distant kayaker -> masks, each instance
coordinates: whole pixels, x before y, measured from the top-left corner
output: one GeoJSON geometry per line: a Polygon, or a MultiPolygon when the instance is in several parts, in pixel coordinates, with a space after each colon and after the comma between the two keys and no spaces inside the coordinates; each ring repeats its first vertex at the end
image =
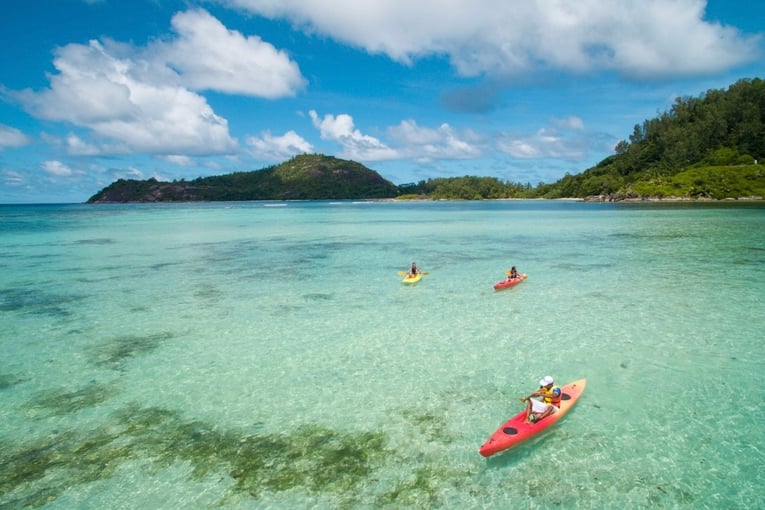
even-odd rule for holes
{"type": "Polygon", "coordinates": [[[409,278],[416,276],[416,275],[421,273],[420,269],[417,266],[415,262],[412,262],[408,275],[409,278]]]}
{"type": "Polygon", "coordinates": [[[519,275],[515,266],[513,266],[508,274],[507,278],[508,280],[515,279],[519,277],[519,275]]]}
{"type": "Polygon", "coordinates": [[[561,391],[559,387],[555,387],[553,377],[549,376],[545,376],[539,383],[540,389],[521,399],[526,403],[526,423],[535,423],[552,414],[558,410],[560,406],[561,396],[561,391]]]}

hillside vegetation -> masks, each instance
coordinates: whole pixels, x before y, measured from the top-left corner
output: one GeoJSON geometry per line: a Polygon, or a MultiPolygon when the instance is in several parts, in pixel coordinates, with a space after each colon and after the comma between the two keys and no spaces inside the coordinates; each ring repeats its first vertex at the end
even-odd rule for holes
{"type": "Polygon", "coordinates": [[[623,140],[616,145],[615,154],[605,159],[593,168],[577,175],[567,175],[556,183],[538,186],[537,196],[550,198],[621,194],[626,195],[665,197],[672,196],[693,198],[704,197],[720,199],[762,195],[765,190],[765,169],[762,165],[765,159],[765,82],[760,79],[744,79],[729,87],[727,91],[711,90],[699,98],[678,98],[668,112],[635,126],[628,140],[623,140]]]}
{"type": "Polygon", "coordinates": [[[631,136],[616,145],[615,154],[606,158],[594,167],[575,175],[567,174],[555,183],[536,185],[507,182],[494,178],[468,176],[464,177],[431,179],[401,188],[404,197],[428,197],[436,199],[525,198],[583,198],[597,196],[615,200],[627,198],[702,198],[721,199],[765,196],[765,84],[762,79],[740,80],[726,91],[711,90],[699,98],[678,98],[668,112],[635,126],[631,136]]]}
{"type": "Polygon", "coordinates": [[[224,201],[273,200],[311,200],[356,198],[361,199],[395,198],[399,193],[397,186],[361,164],[328,156],[314,154],[297,156],[279,165],[259,170],[200,178],[189,181],[162,182],[155,179],[143,180],[118,180],[89,199],[87,203],[130,202],[224,201]]]}

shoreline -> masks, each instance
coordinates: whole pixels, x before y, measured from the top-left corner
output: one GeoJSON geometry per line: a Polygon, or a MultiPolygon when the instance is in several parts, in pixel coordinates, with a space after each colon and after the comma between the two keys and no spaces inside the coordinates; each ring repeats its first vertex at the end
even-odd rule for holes
{"type": "MultiPolygon", "coordinates": [[[[488,198],[475,200],[465,199],[434,199],[426,197],[401,199],[397,197],[372,199],[331,199],[337,201],[390,202],[464,202],[487,201],[545,201],[611,203],[623,202],[632,203],[734,203],[738,202],[753,203],[765,201],[764,197],[755,195],[733,198],[716,199],[707,197],[694,198],[673,196],[667,197],[661,197],[655,196],[643,197],[616,195],[593,195],[584,197],[540,198],[500,198],[492,199],[488,198]]],[[[325,201],[329,200],[275,200],[209,201],[129,201],[120,202],[116,201],[82,202],[51,202],[37,203],[33,202],[5,203],[0,203],[0,206],[78,205],[90,205],[153,204],[204,203],[268,202],[294,202],[325,201]]]]}
{"type": "Polygon", "coordinates": [[[680,202],[703,203],[738,202],[753,202],[762,201],[764,197],[758,196],[750,196],[734,198],[732,197],[721,199],[706,197],[693,198],[689,197],[680,197],[674,196],[666,197],[650,196],[644,197],[617,195],[594,195],[586,197],[582,200],[586,202],[680,202]]]}
{"type": "Polygon", "coordinates": [[[734,198],[717,199],[705,197],[695,198],[670,196],[672,197],[634,197],[603,195],[594,195],[585,197],[541,198],[505,198],[473,200],[463,199],[442,199],[420,198],[412,198],[402,199],[396,198],[373,200],[383,202],[424,202],[431,201],[435,202],[442,201],[462,201],[466,202],[479,201],[556,201],[583,202],[610,203],[623,202],[636,203],[647,202],[658,203],[662,202],[671,203],[677,202],[698,203],[711,203],[760,202],[764,201],[762,196],[750,196],[734,198]]]}

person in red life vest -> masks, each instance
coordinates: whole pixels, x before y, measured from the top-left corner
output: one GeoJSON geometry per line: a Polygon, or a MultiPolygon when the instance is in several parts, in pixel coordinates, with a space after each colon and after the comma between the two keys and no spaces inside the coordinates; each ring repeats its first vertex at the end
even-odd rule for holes
{"type": "Polygon", "coordinates": [[[550,376],[546,376],[539,381],[540,388],[522,399],[526,404],[526,423],[535,423],[552,414],[560,408],[561,392],[560,388],[554,386],[554,379],[550,376]]]}

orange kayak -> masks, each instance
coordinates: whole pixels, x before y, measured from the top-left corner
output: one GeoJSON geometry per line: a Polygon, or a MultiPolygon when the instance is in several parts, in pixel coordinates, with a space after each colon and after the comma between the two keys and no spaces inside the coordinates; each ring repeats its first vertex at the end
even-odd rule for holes
{"type": "Polygon", "coordinates": [[[503,280],[495,284],[494,287],[495,290],[500,290],[512,287],[520,283],[527,278],[527,274],[523,273],[516,278],[503,280]]]}

